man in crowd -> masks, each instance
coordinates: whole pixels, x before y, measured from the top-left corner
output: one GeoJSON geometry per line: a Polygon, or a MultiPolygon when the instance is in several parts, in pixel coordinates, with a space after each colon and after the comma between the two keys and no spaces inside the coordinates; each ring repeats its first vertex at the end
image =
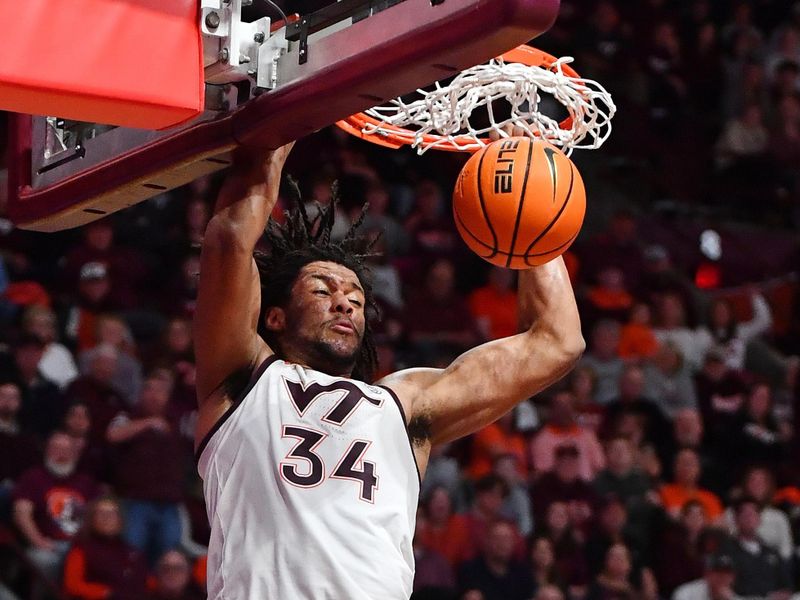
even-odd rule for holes
{"type": "Polygon", "coordinates": [[[98,485],[91,477],[76,470],[78,452],[72,438],[58,430],[49,437],[45,452],[44,464],[27,470],[20,478],[13,492],[13,520],[28,546],[27,553],[32,562],[41,570],[42,574],[53,581],[57,580],[62,562],[72,540],[81,527],[85,508],[90,501],[99,495],[98,485]]]}
{"type": "Polygon", "coordinates": [[[30,431],[44,438],[57,427],[63,413],[63,407],[60,394],[57,386],[41,374],[39,367],[45,348],[45,342],[33,335],[26,334],[19,337],[12,345],[9,353],[0,353],[0,380],[11,381],[17,385],[22,395],[22,404],[19,416],[21,424],[30,431]]]}
{"type": "Polygon", "coordinates": [[[658,499],[652,481],[648,475],[635,467],[633,449],[630,441],[622,437],[616,437],[607,442],[607,468],[598,474],[594,482],[594,488],[600,498],[616,497],[628,511],[628,531],[638,539],[646,539],[651,521],[654,516],[658,499]]]}
{"type": "Polygon", "coordinates": [[[476,559],[462,563],[459,573],[459,587],[465,593],[474,590],[480,591],[484,600],[526,600],[530,598],[533,585],[532,574],[525,564],[514,560],[516,541],[516,534],[514,526],[504,521],[497,521],[489,526],[481,555],[476,559]]]}
{"type": "Polygon", "coordinates": [[[166,420],[166,412],[171,390],[169,382],[163,378],[151,376],[145,380],[137,408],[131,414],[121,413],[108,425],[107,441],[112,444],[116,453],[113,478],[116,490],[123,499],[126,513],[126,540],[147,554],[151,565],[167,550],[177,547],[181,538],[181,528],[178,504],[183,496],[183,483],[187,462],[186,447],[177,429],[166,420]]]}
{"type": "Polygon", "coordinates": [[[728,554],[717,554],[708,557],[703,578],[689,582],[677,588],[672,596],[672,600],[736,600],[740,598],[733,590],[734,582],[736,577],[733,559],[728,554]]]}
{"type": "Polygon", "coordinates": [[[112,382],[117,369],[119,353],[115,347],[109,344],[101,344],[96,347],[87,373],[77,378],[71,383],[66,392],[66,398],[69,403],[80,402],[88,406],[92,426],[90,434],[91,441],[101,444],[104,440],[106,431],[111,420],[126,406],[122,395],[114,386],[112,382]]]}
{"type": "Polygon", "coordinates": [[[620,327],[618,323],[612,320],[601,320],[592,328],[590,351],[584,354],[579,363],[579,367],[590,367],[597,377],[596,384],[595,401],[605,405],[612,401],[619,393],[618,382],[624,368],[624,363],[618,355],[618,351],[620,336],[620,327]]]}
{"type": "Polygon", "coordinates": [[[726,549],[732,558],[736,575],[734,589],[739,596],[768,598],[772,600],[787,600],[791,595],[791,581],[789,567],[776,551],[764,544],[757,534],[761,521],[760,506],[753,498],[745,497],[735,505],[734,514],[737,532],[736,537],[729,542],[726,549]]]}
{"type": "Polygon", "coordinates": [[[10,497],[14,484],[22,473],[40,462],[41,456],[36,438],[22,429],[18,421],[18,415],[21,404],[21,394],[18,386],[12,382],[0,382],[0,458],[0,520],[7,520],[10,510],[10,497]]]}

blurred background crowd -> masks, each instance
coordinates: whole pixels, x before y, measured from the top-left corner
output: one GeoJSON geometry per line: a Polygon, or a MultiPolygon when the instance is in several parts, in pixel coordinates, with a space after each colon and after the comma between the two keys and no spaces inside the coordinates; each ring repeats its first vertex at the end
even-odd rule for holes
{"type": "MultiPolygon", "coordinates": [[[[800,298],[795,272],[800,261],[800,4],[782,0],[718,1],[704,0],[563,0],[558,22],[536,45],[554,54],[575,56],[578,71],[605,84],[619,107],[610,142],[600,150],[573,155],[588,189],[587,219],[580,238],[565,256],[579,303],[587,349],[577,368],[560,383],[468,438],[434,451],[422,489],[414,547],[417,563],[416,598],[483,600],[788,598],[800,588],[800,411],[796,410],[800,372],[800,298]]],[[[0,218],[0,598],[129,599],[202,599],[208,526],[192,450],[195,408],[191,321],[196,297],[199,252],[221,178],[212,176],[77,230],[47,235],[22,231],[0,218]]],[[[382,316],[376,331],[382,374],[414,365],[442,366],[476,343],[513,334],[517,328],[514,272],[493,268],[465,250],[449,214],[449,196],[464,155],[384,150],[328,128],[298,143],[287,165],[308,203],[329,203],[338,181],[338,236],[369,202],[364,228],[381,233],[380,255],[370,259],[382,316]]],[[[274,216],[292,201],[288,185],[274,216]]]]}

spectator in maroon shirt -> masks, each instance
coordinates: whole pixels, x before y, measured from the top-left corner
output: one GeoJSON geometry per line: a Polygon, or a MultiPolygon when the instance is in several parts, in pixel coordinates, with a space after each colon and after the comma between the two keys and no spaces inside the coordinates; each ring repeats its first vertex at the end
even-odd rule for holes
{"type": "MultiPolygon", "coordinates": [[[[564,502],[558,501],[551,503],[543,520],[539,521],[542,534],[549,539],[552,543],[555,554],[555,570],[559,582],[573,591],[578,592],[588,583],[589,575],[588,565],[586,560],[583,535],[575,529],[570,521],[568,505],[564,502]]],[[[576,597],[582,597],[582,593],[576,593],[576,597]]]]}
{"type": "Polygon", "coordinates": [[[168,323],[160,344],[150,362],[152,367],[165,377],[168,377],[173,387],[168,414],[169,420],[178,426],[181,433],[192,446],[197,416],[197,403],[195,386],[196,370],[193,351],[193,342],[191,324],[187,319],[176,317],[168,323]]]}
{"type": "Polygon", "coordinates": [[[121,413],[109,424],[106,440],[114,446],[115,458],[113,469],[115,488],[123,499],[126,515],[126,540],[146,553],[151,565],[165,552],[179,545],[182,534],[178,503],[183,499],[183,483],[188,459],[186,446],[179,433],[168,421],[166,416],[171,390],[169,382],[163,378],[151,376],[145,380],[138,406],[131,414],[121,413]]]}
{"type": "Polygon", "coordinates": [[[63,273],[65,286],[70,290],[82,279],[81,270],[88,263],[97,263],[107,268],[110,285],[109,298],[112,308],[120,310],[137,308],[140,290],[145,289],[145,284],[148,274],[148,269],[140,254],[135,250],[115,245],[113,225],[108,218],[90,223],[83,230],[84,236],[82,243],[72,249],[65,258],[63,273]]]}
{"type": "Polygon", "coordinates": [[[565,444],[556,448],[554,468],[540,476],[535,482],[532,489],[531,496],[534,512],[534,522],[543,522],[550,506],[553,502],[564,502],[568,506],[571,523],[578,529],[584,530],[590,524],[597,498],[591,483],[580,477],[580,466],[578,449],[574,445],[565,444]]]}
{"type": "Polygon", "coordinates": [[[594,237],[589,243],[581,246],[579,255],[583,265],[582,271],[587,279],[592,280],[605,266],[614,266],[622,269],[626,281],[631,288],[637,287],[642,268],[642,243],[638,233],[638,228],[635,216],[627,209],[620,209],[613,214],[607,230],[594,237]]]}
{"type": "Polygon", "coordinates": [[[186,556],[178,550],[169,550],[156,563],[154,588],[147,600],[201,600],[206,597],[192,582],[191,566],[186,556]]]}
{"type": "Polygon", "coordinates": [[[412,256],[433,258],[444,257],[451,257],[458,249],[459,241],[453,220],[445,209],[445,203],[440,189],[433,181],[423,180],[416,186],[414,209],[405,222],[405,228],[411,239],[412,256]]]}
{"type": "Polygon", "coordinates": [[[739,412],[743,409],[747,392],[747,385],[741,374],[730,369],[726,364],[726,354],[722,347],[714,346],[705,354],[702,369],[695,375],[694,380],[697,393],[698,405],[706,427],[709,450],[716,456],[724,458],[732,448],[730,433],[735,425],[739,412]]]}
{"type": "Polygon", "coordinates": [[[136,549],[128,545],[122,538],[123,520],[119,504],[114,499],[104,498],[93,503],[89,509],[84,533],[76,537],[75,543],[65,558],[63,585],[64,590],[71,600],[141,600],[146,596],[147,568],[143,555],[136,549]]]}
{"type": "Polygon", "coordinates": [[[12,382],[0,383],[0,455],[2,459],[0,463],[0,523],[8,520],[10,509],[10,499],[13,486],[21,474],[41,461],[41,455],[37,439],[32,435],[22,429],[18,421],[18,415],[21,404],[21,393],[18,386],[12,382]]]}
{"type": "Polygon", "coordinates": [[[89,409],[92,426],[90,436],[91,441],[100,444],[104,442],[107,428],[112,419],[123,410],[125,403],[123,397],[113,384],[113,379],[117,370],[118,360],[118,350],[109,344],[101,344],[95,348],[88,372],[71,383],[65,394],[68,403],[79,402],[84,403],[89,409]]]}
{"type": "Polygon", "coordinates": [[[443,350],[463,351],[474,345],[478,341],[477,328],[465,300],[455,289],[455,271],[452,261],[440,259],[433,263],[427,273],[424,288],[413,296],[407,306],[415,308],[409,310],[406,316],[406,327],[411,343],[420,354],[429,357],[443,350]],[[424,306],[425,310],[419,310],[419,306],[424,306]]]}
{"type": "Polygon", "coordinates": [[[713,530],[710,526],[704,507],[698,500],[690,500],[682,507],[679,520],[672,522],[667,522],[654,548],[654,561],[655,573],[661,589],[664,593],[670,595],[679,586],[702,576],[707,555],[717,548],[722,538],[722,530],[713,530]]]}
{"type": "Polygon", "coordinates": [[[87,504],[99,494],[99,488],[91,477],[76,470],[78,455],[76,446],[71,437],[62,432],[55,432],[49,438],[45,452],[44,465],[29,469],[20,478],[13,494],[14,522],[28,546],[27,552],[30,559],[37,565],[44,575],[54,581],[58,578],[62,561],[73,538],[80,528],[87,504]]]}
{"type": "Polygon", "coordinates": [[[88,406],[81,402],[75,402],[68,407],[61,426],[61,430],[72,438],[76,446],[79,455],[78,470],[92,476],[99,481],[107,481],[108,458],[105,444],[101,444],[91,439],[91,416],[88,406]]]}

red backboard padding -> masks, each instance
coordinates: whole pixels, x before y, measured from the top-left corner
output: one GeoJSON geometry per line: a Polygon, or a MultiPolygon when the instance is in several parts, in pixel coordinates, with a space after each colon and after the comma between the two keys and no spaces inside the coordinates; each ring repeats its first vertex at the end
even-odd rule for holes
{"type": "Polygon", "coordinates": [[[148,129],[162,129],[194,117],[203,109],[204,93],[201,37],[199,29],[197,0],[24,0],[0,0],[0,17],[6,25],[0,38],[0,109],[24,113],[56,116],[77,120],[148,129]]]}

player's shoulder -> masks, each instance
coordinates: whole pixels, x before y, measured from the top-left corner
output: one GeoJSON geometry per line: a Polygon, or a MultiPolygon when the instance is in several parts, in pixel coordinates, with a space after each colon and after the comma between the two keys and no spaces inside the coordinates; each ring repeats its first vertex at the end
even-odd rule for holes
{"type": "Polygon", "coordinates": [[[397,395],[403,399],[411,400],[425,388],[435,383],[441,375],[443,371],[442,369],[419,367],[415,367],[398,371],[385,376],[375,384],[390,389],[397,395]]]}

